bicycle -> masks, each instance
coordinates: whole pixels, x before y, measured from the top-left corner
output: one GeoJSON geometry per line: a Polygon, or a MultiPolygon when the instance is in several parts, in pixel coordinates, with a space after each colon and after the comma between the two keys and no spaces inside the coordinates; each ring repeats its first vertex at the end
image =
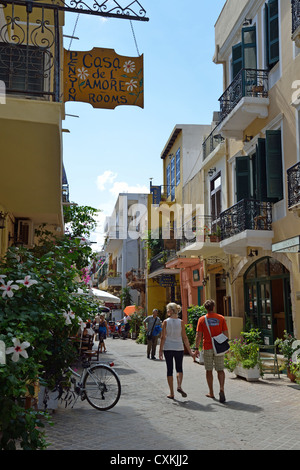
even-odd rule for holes
{"type": "MultiPolygon", "coordinates": [[[[120,399],[121,393],[121,384],[118,375],[112,367],[114,363],[109,364],[98,363],[91,365],[89,361],[83,361],[81,374],[78,373],[70,367],[67,370],[75,377],[79,378],[78,382],[72,376],[71,382],[74,387],[74,392],[68,387],[66,396],[63,399],[70,402],[75,394],[76,398],[72,407],[74,407],[79,397],[83,400],[87,400],[90,405],[96,409],[102,411],[106,411],[114,407],[120,399]]],[[[61,388],[61,392],[58,398],[62,399],[63,392],[67,390],[61,388]]]]}

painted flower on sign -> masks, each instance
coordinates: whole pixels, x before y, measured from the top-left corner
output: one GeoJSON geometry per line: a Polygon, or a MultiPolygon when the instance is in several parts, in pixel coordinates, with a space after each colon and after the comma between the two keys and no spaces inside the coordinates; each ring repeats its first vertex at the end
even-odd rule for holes
{"type": "Polygon", "coordinates": [[[137,81],[131,80],[129,81],[131,82],[126,82],[127,87],[127,91],[133,91],[135,87],[136,89],[137,87],[137,81]]]}
{"type": "Polygon", "coordinates": [[[128,73],[132,73],[135,69],[135,63],[132,61],[129,60],[125,62],[123,66],[124,72],[128,73]]]}
{"type": "Polygon", "coordinates": [[[4,284],[0,286],[0,290],[3,290],[2,296],[3,298],[6,296],[11,298],[12,296],[13,298],[14,292],[13,294],[13,289],[18,290],[19,288],[20,287],[15,284],[13,284],[13,281],[8,281],[7,284],[3,283],[4,284]]]}
{"type": "Polygon", "coordinates": [[[78,74],[77,75],[80,79],[85,80],[89,75],[88,71],[83,67],[80,69],[81,68],[76,69],[78,70],[78,74]]]}
{"type": "Polygon", "coordinates": [[[25,341],[21,343],[19,339],[15,338],[12,339],[14,346],[6,349],[6,354],[12,354],[12,361],[17,362],[19,361],[20,357],[20,355],[26,359],[27,357],[28,359],[28,355],[25,349],[29,347],[30,343],[25,341]]]}
{"type": "Polygon", "coordinates": [[[24,280],[17,280],[16,283],[21,284],[22,284],[26,287],[28,288],[29,287],[33,285],[38,283],[38,281],[34,280],[31,279],[31,276],[27,275],[28,276],[25,276],[24,280]]]}

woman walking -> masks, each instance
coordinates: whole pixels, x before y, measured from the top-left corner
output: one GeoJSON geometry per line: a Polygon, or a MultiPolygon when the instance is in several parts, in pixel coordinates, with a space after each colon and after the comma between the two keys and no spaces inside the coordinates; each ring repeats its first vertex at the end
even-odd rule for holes
{"type": "Polygon", "coordinates": [[[185,330],[184,323],[178,316],[182,308],[175,303],[169,303],[167,306],[167,314],[170,316],[163,323],[159,355],[160,360],[162,360],[164,355],[167,367],[167,380],[170,391],[170,393],[167,398],[174,399],[173,371],[174,361],[177,374],[177,390],[184,398],[188,395],[182,390],[183,370],[183,365],[184,345],[185,345],[190,355],[194,358],[195,353],[192,352],[185,330]]]}

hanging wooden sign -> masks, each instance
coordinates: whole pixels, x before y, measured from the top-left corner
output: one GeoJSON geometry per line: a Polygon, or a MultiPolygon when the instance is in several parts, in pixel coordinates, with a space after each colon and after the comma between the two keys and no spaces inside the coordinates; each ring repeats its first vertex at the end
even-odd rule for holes
{"type": "Polygon", "coordinates": [[[118,106],[123,105],[130,105],[144,108],[143,55],[136,57],[127,57],[118,55],[113,49],[94,48],[90,51],[72,51],[64,50],[64,102],[72,101],[89,103],[95,108],[114,109],[118,106]]]}

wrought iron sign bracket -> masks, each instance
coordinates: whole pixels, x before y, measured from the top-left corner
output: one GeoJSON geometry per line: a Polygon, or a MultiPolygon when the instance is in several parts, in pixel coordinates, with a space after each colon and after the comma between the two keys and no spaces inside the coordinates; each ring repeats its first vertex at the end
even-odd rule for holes
{"type": "Polygon", "coordinates": [[[128,3],[128,0],[124,1],[110,0],[101,1],[93,0],[68,0],[52,0],[48,3],[44,3],[37,0],[1,0],[0,3],[5,6],[9,4],[21,5],[26,6],[28,12],[30,13],[34,7],[64,11],[65,12],[72,12],[105,17],[141,21],[149,21],[149,19],[146,15],[146,11],[142,6],[139,1],[135,0],[128,3]],[[127,6],[122,6],[121,3],[127,3],[127,6]]]}

